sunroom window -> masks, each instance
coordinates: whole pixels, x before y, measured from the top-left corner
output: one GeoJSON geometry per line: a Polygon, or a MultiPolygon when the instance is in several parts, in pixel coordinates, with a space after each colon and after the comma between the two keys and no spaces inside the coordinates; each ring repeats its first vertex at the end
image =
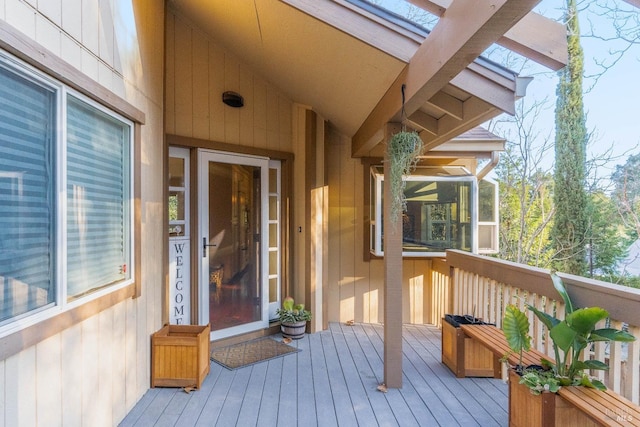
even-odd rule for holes
{"type": "Polygon", "coordinates": [[[478,253],[483,254],[496,254],[499,250],[499,234],[498,195],[498,184],[494,179],[484,178],[478,182],[479,191],[478,204],[478,253]]]}
{"type": "MultiPolygon", "coordinates": [[[[406,208],[402,215],[403,257],[443,256],[446,249],[458,249],[477,253],[480,239],[484,247],[490,239],[484,235],[497,231],[497,221],[495,217],[497,210],[497,193],[487,190],[496,188],[490,184],[481,184],[479,193],[477,179],[463,167],[418,167],[412,175],[404,177],[406,208]],[[482,210],[483,228],[484,236],[479,236],[478,215],[482,210]],[[482,200],[479,204],[478,198],[479,194],[482,200]]],[[[371,171],[371,197],[370,250],[373,255],[384,256],[383,214],[384,206],[383,194],[384,174],[382,166],[372,166],[371,171]]]]}
{"type": "Polygon", "coordinates": [[[47,317],[106,288],[123,286],[132,282],[132,146],[133,128],[132,123],[75,93],[65,86],[0,52],[0,144],[2,151],[0,158],[0,226],[3,231],[0,241],[0,333],[9,331],[16,320],[31,316],[47,317]]]}

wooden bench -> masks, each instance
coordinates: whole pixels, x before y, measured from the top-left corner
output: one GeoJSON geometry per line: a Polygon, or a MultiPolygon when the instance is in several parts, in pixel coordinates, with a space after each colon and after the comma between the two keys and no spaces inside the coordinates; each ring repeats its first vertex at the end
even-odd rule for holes
{"type": "Polygon", "coordinates": [[[602,391],[590,388],[577,386],[561,387],[557,394],[570,404],[576,407],[582,412],[590,417],[596,425],[611,426],[640,426],[640,407],[622,396],[609,389],[602,391]]]}
{"type": "MultiPolygon", "coordinates": [[[[469,325],[459,325],[466,336],[481,344],[496,355],[494,370],[498,373],[496,378],[501,378],[501,364],[500,360],[503,356],[508,355],[508,363],[512,366],[520,364],[520,355],[512,352],[509,347],[505,337],[503,331],[495,326],[489,325],[469,325]]],[[[522,363],[524,366],[533,365],[540,365],[541,358],[549,358],[545,354],[535,349],[523,352],[522,357],[522,363]]]]}
{"type": "MultiPolygon", "coordinates": [[[[578,386],[561,387],[557,394],[569,404],[577,408],[590,419],[585,418],[586,423],[580,425],[588,425],[591,420],[593,425],[614,426],[640,426],[640,407],[632,402],[609,389],[604,391],[578,386]]],[[[484,346],[495,354],[498,359],[509,353],[508,360],[509,364],[513,366],[520,363],[519,354],[510,354],[510,350],[503,333],[499,328],[489,325],[459,325],[465,335],[484,346]]],[[[522,365],[539,365],[542,358],[549,358],[544,353],[532,349],[523,353],[522,365]]]]}

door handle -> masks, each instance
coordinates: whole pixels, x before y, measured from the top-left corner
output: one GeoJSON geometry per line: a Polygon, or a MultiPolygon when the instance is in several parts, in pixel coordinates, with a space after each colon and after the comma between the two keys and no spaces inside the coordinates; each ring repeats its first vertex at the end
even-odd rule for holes
{"type": "Polygon", "coordinates": [[[215,244],[207,244],[207,238],[205,237],[203,237],[203,257],[206,257],[207,255],[207,247],[217,247],[217,245],[215,244]]]}

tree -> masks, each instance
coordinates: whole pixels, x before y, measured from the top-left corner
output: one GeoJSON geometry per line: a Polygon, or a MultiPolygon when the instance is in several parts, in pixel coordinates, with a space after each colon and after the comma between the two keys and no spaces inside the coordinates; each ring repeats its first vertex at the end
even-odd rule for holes
{"type": "Polygon", "coordinates": [[[619,213],[625,225],[636,239],[640,238],[640,153],[629,157],[624,165],[617,165],[611,178],[614,185],[614,189],[612,195],[613,200],[617,203],[619,209],[619,213]]]}
{"type": "Polygon", "coordinates": [[[587,262],[590,277],[595,277],[612,282],[619,282],[617,263],[625,257],[627,248],[632,241],[625,231],[622,223],[618,219],[617,207],[614,201],[602,191],[597,191],[590,195],[590,210],[589,217],[590,221],[589,228],[594,230],[587,243],[587,262]]]}
{"type": "Polygon", "coordinates": [[[547,108],[547,101],[528,103],[523,99],[518,102],[514,118],[505,117],[491,124],[491,130],[507,139],[507,146],[496,169],[496,175],[500,185],[500,258],[516,262],[541,267],[548,267],[553,254],[553,249],[550,245],[550,231],[554,214],[553,199],[553,178],[550,172],[550,165],[546,165],[544,161],[547,153],[552,147],[552,141],[549,135],[542,135],[538,125],[540,112],[547,108]]]}
{"type": "Polygon", "coordinates": [[[556,213],[552,235],[556,252],[554,263],[556,270],[584,276],[586,270],[585,246],[588,241],[588,200],[585,188],[586,182],[586,155],[587,133],[583,102],[582,82],[583,76],[583,53],[581,45],[576,0],[567,0],[566,18],[568,33],[567,37],[569,57],[568,64],[560,73],[557,91],[554,190],[554,202],[556,213]]]}
{"type": "Polygon", "coordinates": [[[640,3],[635,0],[626,0],[627,4],[618,1],[608,0],[582,0],[580,6],[589,22],[589,29],[581,36],[601,42],[607,47],[607,55],[600,58],[593,58],[593,62],[596,68],[596,72],[589,76],[592,80],[592,88],[607,71],[615,66],[627,53],[640,44],[640,15],[637,8],[640,3]],[[592,22],[592,18],[601,22],[603,17],[612,25],[596,25],[592,22]]]}

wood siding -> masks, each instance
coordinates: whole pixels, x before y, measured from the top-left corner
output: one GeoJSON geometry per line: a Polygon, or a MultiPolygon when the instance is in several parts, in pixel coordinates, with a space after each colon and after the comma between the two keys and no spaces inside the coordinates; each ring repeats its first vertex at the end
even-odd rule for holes
{"type": "MultiPolygon", "coordinates": [[[[82,425],[115,426],[149,388],[150,335],[161,326],[161,284],[163,279],[162,251],[163,209],[162,165],[163,111],[163,83],[164,2],[134,1],[129,2],[107,1],[61,0],[34,1],[4,0],[0,9],[0,22],[8,28],[1,37],[11,37],[10,45],[28,47],[35,61],[64,70],[58,77],[110,105],[119,98],[144,114],[144,124],[136,128],[140,130],[140,198],[137,202],[140,218],[136,251],[140,254],[139,286],[141,297],[134,299],[129,298],[119,303],[81,307],[76,316],[42,322],[40,333],[48,337],[31,346],[26,346],[0,361],[0,427],[22,425],[82,425]]],[[[7,344],[0,337],[0,346],[7,344]]]]}
{"type": "MultiPolygon", "coordinates": [[[[351,140],[332,129],[327,134],[327,167],[329,194],[329,247],[328,251],[329,276],[325,286],[329,322],[343,322],[352,320],[356,322],[377,323],[383,320],[384,261],[378,258],[364,259],[362,246],[367,245],[365,229],[368,225],[369,211],[365,204],[365,193],[369,192],[369,181],[362,178],[365,176],[361,159],[351,158],[351,140]]],[[[431,261],[426,259],[405,259],[403,263],[402,302],[403,323],[429,323],[434,321],[433,308],[431,304],[432,284],[430,275],[431,261]]]]}
{"type": "Polygon", "coordinates": [[[293,104],[282,91],[270,84],[231,53],[223,49],[194,25],[169,9],[167,19],[166,72],[166,133],[188,137],[243,146],[288,152],[293,152],[292,136],[293,104]],[[245,105],[241,108],[232,108],[222,103],[222,93],[226,91],[235,91],[243,96],[245,105]]]}
{"type": "MultiPolygon", "coordinates": [[[[304,185],[308,168],[304,159],[316,153],[306,153],[305,139],[306,131],[316,125],[304,112],[309,108],[295,103],[283,91],[266,81],[254,70],[220,47],[193,24],[169,9],[167,23],[167,42],[166,133],[250,147],[290,152],[295,155],[293,186],[294,215],[292,225],[292,255],[293,275],[289,291],[298,300],[310,299],[310,269],[307,245],[315,244],[309,231],[311,208],[305,202],[308,196],[304,185]],[[238,92],[244,97],[245,105],[240,110],[228,107],[221,103],[221,93],[227,90],[238,92]]],[[[326,321],[382,322],[382,298],[384,265],[382,259],[364,260],[362,254],[365,236],[364,193],[369,191],[368,182],[363,182],[363,169],[359,159],[351,159],[351,141],[328,124],[323,141],[317,141],[310,147],[325,146],[326,165],[319,160],[316,168],[327,171],[325,181],[328,185],[329,213],[325,227],[328,234],[328,249],[317,248],[328,256],[328,273],[323,282],[326,321]]],[[[429,306],[431,281],[428,273],[430,265],[428,260],[404,260],[403,296],[403,322],[420,323],[431,320],[429,306]]]]}

